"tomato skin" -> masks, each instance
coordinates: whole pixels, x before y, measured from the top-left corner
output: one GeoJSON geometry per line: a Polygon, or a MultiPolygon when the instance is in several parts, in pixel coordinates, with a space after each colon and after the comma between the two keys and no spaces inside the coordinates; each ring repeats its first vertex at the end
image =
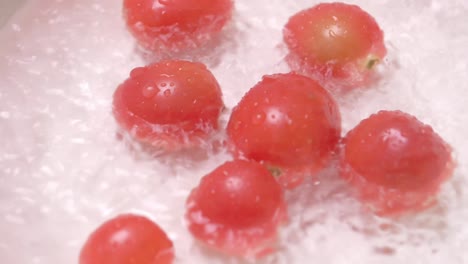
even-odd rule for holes
{"type": "Polygon", "coordinates": [[[286,218],[285,204],[281,187],[263,166],[255,162],[242,160],[234,160],[223,164],[207,175],[203,177],[198,187],[192,191],[187,201],[187,210],[186,217],[190,232],[199,240],[203,242],[208,246],[220,251],[234,255],[247,256],[261,254],[269,250],[271,245],[276,239],[277,228],[286,218]]]}
{"type": "Polygon", "coordinates": [[[195,48],[205,43],[214,35],[219,32],[230,19],[232,15],[233,5],[232,0],[124,0],[124,17],[129,30],[143,48],[152,51],[161,51],[167,49],[175,51],[191,48],[195,48]]]}
{"type": "Polygon", "coordinates": [[[374,66],[385,57],[387,52],[383,40],[383,33],[374,18],[357,6],[341,3],[321,3],[311,8],[301,11],[290,18],[284,28],[283,35],[290,52],[287,59],[292,69],[310,76],[324,84],[330,83],[337,87],[348,89],[368,84],[372,75],[374,66]]]}
{"type": "Polygon", "coordinates": [[[160,227],[146,217],[130,214],[125,214],[116,217],[104,223],[91,234],[81,250],[79,264],[86,264],[169,264],[173,263],[174,255],[173,243],[160,227]]]}
{"type": "Polygon", "coordinates": [[[134,69],[130,74],[130,78],[118,87],[114,94],[113,109],[114,116],[120,127],[138,141],[169,151],[187,146],[200,144],[205,138],[218,128],[218,118],[224,106],[220,87],[214,76],[203,64],[185,61],[163,61],[144,67],[134,69]]]}
{"type": "Polygon", "coordinates": [[[293,73],[264,76],[262,81],[249,90],[232,112],[227,128],[227,133],[235,155],[260,162],[274,170],[278,169],[283,173],[291,171],[291,175],[283,175],[278,178],[288,187],[296,187],[302,180],[302,175],[297,178],[297,174],[310,173],[323,168],[327,163],[339,140],[341,131],[341,118],[337,104],[328,92],[310,78],[293,73]]]}
{"type": "Polygon", "coordinates": [[[342,159],[342,175],[355,186],[363,200],[371,205],[376,212],[382,214],[396,214],[414,210],[420,210],[430,206],[442,183],[451,176],[454,166],[451,154],[451,148],[440,136],[435,133],[431,127],[422,123],[414,117],[400,111],[381,111],[364,120],[348,133],[345,139],[344,152],[342,159]]]}

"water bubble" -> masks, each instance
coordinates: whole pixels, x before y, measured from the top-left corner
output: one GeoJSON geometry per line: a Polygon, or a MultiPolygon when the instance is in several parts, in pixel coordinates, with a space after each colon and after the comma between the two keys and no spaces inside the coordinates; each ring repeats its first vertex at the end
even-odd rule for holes
{"type": "Polygon", "coordinates": [[[265,114],[262,112],[259,113],[253,116],[252,121],[253,124],[260,124],[264,122],[265,118],[265,114]]]}
{"type": "Polygon", "coordinates": [[[160,0],[156,0],[153,2],[152,9],[155,10],[156,10],[160,8],[164,8],[165,7],[163,2],[165,2],[160,0]]]}
{"type": "Polygon", "coordinates": [[[139,31],[144,31],[145,27],[145,26],[142,22],[138,22],[134,24],[134,28],[139,31]]]}
{"type": "Polygon", "coordinates": [[[158,89],[151,85],[144,87],[142,91],[144,97],[150,98],[154,96],[158,93],[159,89],[158,89]]]}
{"type": "Polygon", "coordinates": [[[9,119],[11,115],[9,112],[3,111],[4,112],[0,112],[0,117],[4,119],[9,119]]]}
{"type": "Polygon", "coordinates": [[[140,76],[146,71],[145,68],[141,67],[139,67],[134,69],[130,72],[130,76],[131,78],[135,78],[139,76],[140,76]]]}
{"type": "Polygon", "coordinates": [[[266,116],[269,123],[276,124],[280,122],[283,118],[284,114],[279,110],[275,108],[270,108],[272,109],[269,109],[266,116]]]}

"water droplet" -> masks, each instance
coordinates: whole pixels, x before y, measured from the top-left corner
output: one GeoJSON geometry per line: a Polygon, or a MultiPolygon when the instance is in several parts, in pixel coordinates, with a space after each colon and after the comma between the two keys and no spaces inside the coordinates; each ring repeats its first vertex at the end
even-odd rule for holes
{"type": "Polygon", "coordinates": [[[238,130],[242,123],[241,121],[237,121],[234,125],[234,129],[237,130],[238,130]]]}
{"type": "Polygon", "coordinates": [[[287,120],[287,116],[278,109],[276,108],[273,108],[269,109],[266,115],[266,116],[268,123],[274,124],[278,124],[282,122],[284,122],[284,120],[287,120]]]}
{"type": "Polygon", "coordinates": [[[172,87],[176,86],[175,85],[175,83],[174,82],[170,82],[169,86],[172,87]]]}
{"type": "Polygon", "coordinates": [[[140,21],[134,24],[134,28],[138,31],[144,31],[145,29],[145,25],[141,22],[140,21]]]}
{"type": "Polygon", "coordinates": [[[160,9],[168,8],[166,6],[171,4],[172,0],[154,0],[153,4],[152,6],[153,10],[160,9]]]}
{"type": "Polygon", "coordinates": [[[0,117],[5,119],[9,119],[11,115],[9,112],[3,111],[4,112],[0,112],[0,117]]]}
{"type": "Polygon", "coordinates": [[[394,150],[398,150],[404,148],[408,142],[408,138],[403,135],[398,129],[391,128],[382,133],[382,140],[387,143],[388,147],[394,150]]]}
{"type": "Polygon", "coordinates": [[[161,84],[160,82],[158,86],[162,88],[166,87],[167,85],[167,83],[163,82],[161,82],[161,84]]]}
{"type": "Polygon", "coordinates": [[[155,96],[158,92],[159,90],[153,86],[151,85],[148,86],[142,89],[143,96],[149,98],[155,96]]]}
{"type": "Polygon", "coordinates": [[[12,24],[12,29],[16,32],[20,32],[21,31],[21,27],[17,24],[12,24]]]}
{"type": "Polygon", "coordinates": [[[139,67],[134,69],[130,72],[130,77],[133,78],[135,78],[142,75],[147,70],[143,67],[139,67]]]}
{"type": "Polygon", "coordinates": [[[265,114],[262,112],[260,113],[259,113],[253,116],[252,121],[253,124],[260,124],[264,122],[265,118],[265,114]]]}

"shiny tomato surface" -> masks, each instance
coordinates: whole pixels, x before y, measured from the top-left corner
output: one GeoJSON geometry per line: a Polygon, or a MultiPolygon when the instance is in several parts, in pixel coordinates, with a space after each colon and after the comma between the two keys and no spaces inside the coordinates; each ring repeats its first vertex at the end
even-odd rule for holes
{"type": "Polygon", "coordinates": [[[276,240],[278,226],[285,220],[286,212],[282,189],[265,167],[253,161],[235,160],[223,164],[202,178],[199,186],[194,189],[187,200],[187,212],[186,216],[191,233],[199,240],[210,247],[229,254],[247,256],[252,255],[256,256],[270,250],[276,240]]]}
{"type": "Polygon", "coordinates": [[[232,0],[124,0],[124,16],[129,30],[143,48],[152,51],[176,51],[195,48],[207,42],[222,29],[231,17],[233,6],[232,0]]]}
{"type": "Polygon", "coordinates": [[[450,146],[429,126],[422,123],[414,117],[400,111],[380,111],[361,122],[346,135],[342,164],[343,176],[356,186],[362,198],[372,206],[374,210],[383,214],[388,214],[421,209],[430,205],[438,191],[441,184],[451,175],[454,164],[452,158],[450,146]]]}
{"type": "Polygon", "coordinates": [[[263,163],[278,175],[280,181],[289,187],[294,187],[301,181],[304,175],[323,168],[327,163],[334,150],[340,138],[341,128],[341,119],[338,106],[330,94],[314,81],[307,77],[293,73],[264,76],[262,81],[249,90],[233,110],[227,128],[230,143],[236,155],[263,163]]]}
{"type": "Polygon", "coordinates": [[[224,107],[221,90],[215,78],[204,64],[185,61],[163,61],[158,63],[132,70],[128,79],[118,87],[114,95],[113,108],[114,117],[121,128],[139,141],[167,150],[179,149],[187,145],[198,145],[212,132],[218,128],[218,119],[221,111],[224,107]]]}
{"type": "Polygon", "coordinates": [[[174,251],[172,242],[161,228],[156,224],[144,216],[129,214],[124,214],[109,220],[96,229],[88,238],[81,251],[79,262],[81,264],[169,264],[173,263],[174,255],[174,251]]]}
{"type": "Polygon", "coordinates": [[[293,69],[308,75],[328,85],[337,83],[344,88],[352,88],[363,85],[368,81],[376,64],[383,59],[386,54],[386,50],[383,40],[383,33],[374,18],[358,6],[341,3],[322,3],[310,8],[299,12],[290,18],[284,29],[284,40],[290,51],[288,61],[293,69]]]}

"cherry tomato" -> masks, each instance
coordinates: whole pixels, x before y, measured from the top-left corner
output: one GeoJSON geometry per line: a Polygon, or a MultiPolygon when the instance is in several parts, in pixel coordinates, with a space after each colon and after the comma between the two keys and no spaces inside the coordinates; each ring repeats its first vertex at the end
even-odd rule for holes
{"type": "Polygon", "coordinates": [[[266,168],[259,164],[251,161],[235,160],[223,164],[207,175],[203,177],[198,187],[193,190],[187,201],[187,211],[186,215],[191,233],[198,239],[211,247],[229,254],[249,256],[261,254],[271,250],[270,246],[275,242],[278,225],[284,221],[286,216],[285,205],[281,188],[266,168]]]}
{"type": "Polygon", "coordinates": [[[222,29],[231,16],[233,5],[232,0],[124,0],[124,15],[128,28],[141,46],[147,50],[158,51],[166,49],[170,49],[177,52],[180,49],[195,48],[206,42],[222,29]]]}
{"type": "Polygon", "coordinates": [[[383,33],[374,18],[357,6],[341,3],[323,3],[297,13],[290,18],[284,29],[284,40],[290,51],[288,62],[293,69],[311,76],[323,82],[330,82],[345,88],[349,88],[364,85],[369,79],[374,67],[386,54],[386,49],[383,42],[383,33]]]}
{"type": "Polygon", "coordinates": [[[266,76],[246,94],[233,110],[227,128],[227,132],[233,149],[237,156],[263,163],[279,176],[279,180],[288,187],[295,187],[302,181],[304,173],[311,173],[324,167],[335,148],[340,137],[341,129],[341,119],[337,104],[328,92],[310,78],[292,73],[266,76]]]}
{"type": "Polygon", "coordinates": [[[113,112],[118,123],[123,130],[128,132],[139,141],[152,145],[165,150],[173,150],[185,146],[198,144],[213,131],[218,128],[218,119],[223,106],[221,89],[215,78],[203,64],[185,61],[164,61],[150,66],[134,69],[130,74],[130,78],[118,87],[114,95],[113,112]]]}
{"type": "Polygon", "coordinates": [[[123,214],[104,223],[91,234],[81,251],[79,263],[86,264],[172,264],[174,257],[174,253],[173,244],[162,229],[153,222],[145,217],[131,214],[123,214]]]}
{"type": "Polygon", "coordinates": [[[376,212],[383,214],[392,214],[412,210],[422,209],[430,205],[442,182],[450,177],[454,166],[449,145],[427,125],[425,125],[412,116],[399,111],[380,111],[359,123],[355,128],[348,133],[345,139],[344,155],[342,159],[342,168],[343,176],[356,186],[362,198],[371,205],[376,212]]]}

